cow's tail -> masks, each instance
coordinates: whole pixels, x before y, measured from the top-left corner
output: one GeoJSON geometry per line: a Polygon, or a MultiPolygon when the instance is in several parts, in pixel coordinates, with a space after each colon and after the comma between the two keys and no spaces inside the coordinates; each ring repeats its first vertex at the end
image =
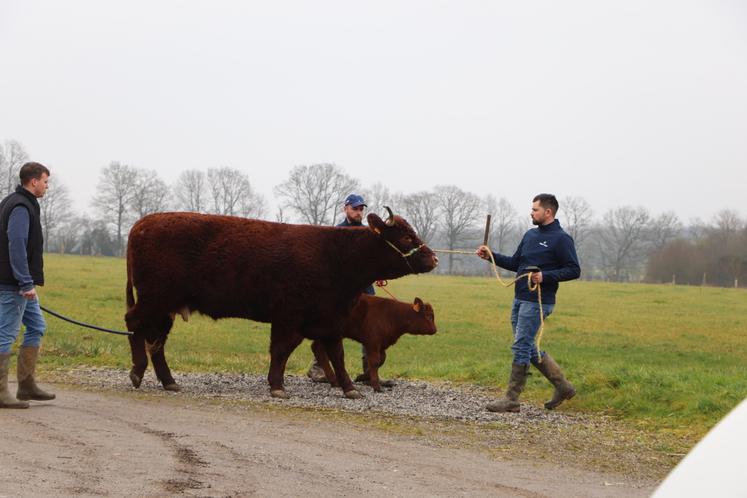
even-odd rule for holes
{"type": "Polygon", "coordinates": [[[135,305],[135,299],[133,290],[132,275],[132,269],[131,256],[128,243],[128,247],[126,259],[127,276],[126,291],[126,297],[127,311],[130,311],[135,305]]]}

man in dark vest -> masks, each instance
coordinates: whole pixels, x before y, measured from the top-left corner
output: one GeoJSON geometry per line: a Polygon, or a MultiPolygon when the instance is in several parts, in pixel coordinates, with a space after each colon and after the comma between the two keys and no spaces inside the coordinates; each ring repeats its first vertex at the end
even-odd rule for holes
{"type": "Polygon", "coordinates": [[[23,165],[20,170],[20,185],[0,203],[0,408],[29,408],[28,400],[52,400],[56,395],[44,391],[36,385],[34,375],[42,337],[46,329],[46,324],[39,305],[36,288],[44,284],[43,265],[43,237],[40,216],[40,207],[37,199],[43,197],[48,187],[49,170],[42,164],[30,162],[23,165]],[[15,397],[8,391],[8,377],[11,349],[19,333],[22,322],[25,327],[23,342],[19,350],[17,367],[18,389],[15,397]]]}

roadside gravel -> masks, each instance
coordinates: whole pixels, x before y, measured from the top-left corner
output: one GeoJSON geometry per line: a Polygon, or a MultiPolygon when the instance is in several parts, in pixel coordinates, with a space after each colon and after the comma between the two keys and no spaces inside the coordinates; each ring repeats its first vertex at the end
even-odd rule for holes
{"type": "MultiPolygon", "coordinates": [[[[498,422],[516,426],[540,421],[557,425],[589,424],[590,418],[581,415],[546,410],[542,407],[524,403],[520,413],[502,414],[488,412],[485,408],[486,404],[496,399],[495,395],[490,395],[487,390],[476,387],[455,386],[447,383],[435,384],[418,381],[397,380],[396,386],[376,393],[369,386],[356,383],[356,387],[365,397],[354,401],[344,397],[341,389],[332,387],[324,383],[315,383],[305,377],[285,375],[285,387],[291,398],[281,400],[270,396],[266,377],[260,375],[212,373],[173,374],[184,394],[196,397],[242,399],[303,408],[323,408],[361,413],[375,413],[465,422],[492,423],[498,422]]],[[[132,391],[127,371],[101,368],[83,368],[69,371],[76,384],[95,386],[111,390],[132,391]]],[[[164,392],[149,369],[140,388],[141,392],[164,392]]]]}

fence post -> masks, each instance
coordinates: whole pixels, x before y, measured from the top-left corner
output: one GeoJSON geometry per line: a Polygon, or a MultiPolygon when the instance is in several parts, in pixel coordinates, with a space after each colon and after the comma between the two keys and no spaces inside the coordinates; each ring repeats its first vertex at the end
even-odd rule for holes
{"type": "Polygon", "coordinates": [[[676,274],[673,274],[672,277],[672,285],[676,285],[676,274]]]}

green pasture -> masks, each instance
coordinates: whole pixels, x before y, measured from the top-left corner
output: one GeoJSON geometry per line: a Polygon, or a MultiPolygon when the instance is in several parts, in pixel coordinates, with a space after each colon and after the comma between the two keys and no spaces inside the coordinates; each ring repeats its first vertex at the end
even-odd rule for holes
{"type": "MultiPolygon", "coordinates": [[[[578,396],[562,409],[607,414],[651,430],[669,432],[695,440],[747,395],[747,292],[742,289],[705,288],[667,285],[622,284],[578,281],[562,284],[554,314],[547,321],[542,347],[555,357],[579,391],[578,396]]],[[[421,275],[390,281],[388,289],[402,300],[411,301],[416,295],[433,304],[439,331],[435,336],[405,336],[390,350],[382,373],[384,378],[399,377],[480,385],[502,389],[509,374],[511,333],[508,317],[514,290],[501,287],[494,279],[421,275]]],[[[236,319],[216,321],[194,314],[187,324],[178,317],[166,348],[172,370],[266,373],[269,363],[269,325],[236,319]]],[[[45,260],[46,286],[39,292],[43,304],[63,314],[106,327],[123,329],[125,269],[124,259],[47,255],[45,260]]],[[[127,338],[84,329],[48,316],[49,331],[45,339],[43,361],[47,368],[92,365],[129,368],[130,360],[127,338]]],[[[537,373],[530,377],[524,398],[538,403],[551,395],[551,386],[537,373]]],[[[308,341],[299,347],[288,362],[288,373],[302,374],[312,359],[308,341]]],[[[352,374],[360,372],[360,348],[357,344],[346,342],[346,360],[352,374]]]]}

